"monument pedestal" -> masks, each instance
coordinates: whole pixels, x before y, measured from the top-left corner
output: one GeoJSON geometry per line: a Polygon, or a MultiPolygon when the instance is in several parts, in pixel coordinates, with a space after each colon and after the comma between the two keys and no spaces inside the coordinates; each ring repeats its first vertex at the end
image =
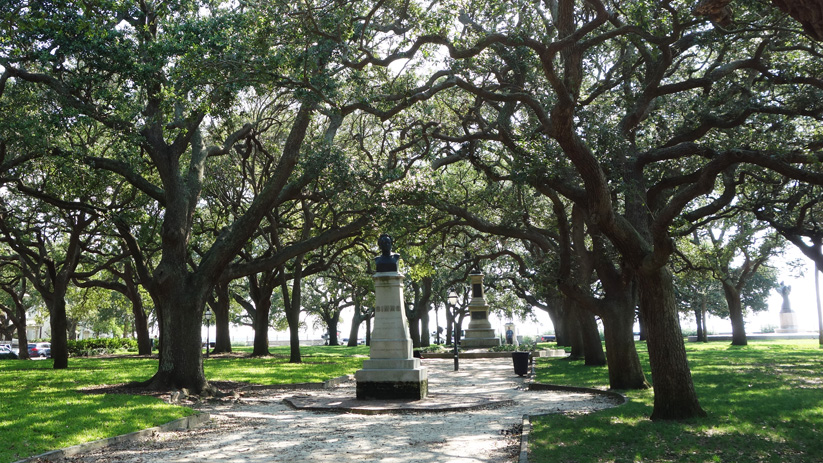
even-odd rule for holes
{"type": "Polygon", "coordinates": [[[420,360],[413,357],[411,340],[408,331],[403,298],[403,276],[397,272],[379,272],[373,276],[375,287],[375,315],[370,348],[370,359],[365,361],[362,369],[355,372],[356,386],[356,398],[363,400],[410,399],[418,400],[426,397],[428,384],[427,369],[420,366],[420,360]]]}
{"type": "Polygon", "coordinates": [[[482,284],[483,280],[483,274],[475,273],[470,274],[472,289],[472,299],[469,304],[470,317],[470,321],[463,338],[460,343],[461,347],[468,349],[473,348],[486,348],[500,346],[500,341],[496,336],[493,328],[488,320],[488,306],[486,303],[482,284]]]}
{"type": "Polygon", "coordinates": [[[775,330],[775,332],[780,333],[794,333],[798,332],[798,328],[794,312],[780,312],[780,328],[775,330]]]}

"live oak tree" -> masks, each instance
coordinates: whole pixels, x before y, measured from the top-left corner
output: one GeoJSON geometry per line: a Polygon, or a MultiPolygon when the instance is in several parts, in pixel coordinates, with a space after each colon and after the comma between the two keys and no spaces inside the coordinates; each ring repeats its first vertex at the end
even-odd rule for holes
{"type": "Polygon", "coordinates": [[[510,173],[502,176],[489,173],[485,181],[492,182],[486,186],[483,174],[467,173],[458,168],[454,172],[442,171],[439,182],[444,185],[450,176],[461,187],[437,188],[443,195],[420,192],[430,205],[448,212],[462,220],[462,224],[496,236],[502,252],[519,263],[518,277],[509,278],[515,291],[539,305],[538,297],[546,297],[546,289],[540,289],[549,280],[561,302],[555,304],[561,307],[562,322],[555,325],[569,338],[563,342],[572,346],[573,356],[584,358],[587,365],[602,365],[606,363],[594,315],[603,319],[609,363],[610,386],[617,389],[643,388],[648,387],[635,347],[632,330],[635,317],[634,287],[631,278],[626,278],[614,264],[614,251],[610,257],[602,236],[585,227],[582,214],[571,212],[555,192],[546,189],[534,190],[528,185],[518,184],[510,173]],[[601,283],[601,297],[596,297],[592,289],[592,275],[596,272],[601,283]],[[552,261],[551,265],[538,265],[542,261],[552,261]],[[586,243],[587,237],[593,244],[590,250],[586,243]],[[536,287],[529,288],[528,281],[533,281],[536,287]],[[514,246],[519,241],[524,243],[520,246],[514,246]]]}
{"type": "MultiPolygon", "coordinates": [[[[3,83],[27,81],[48,89],[48,97],[63,114],[85,118],[108,130],[110,138],[122,141],[122,149],[91,154],[82,161],[91,168],[114,173],[126,183],[157,203],[156,211],[162,215],[160,260],[146,259],[140,248],[139,227],[120,214],[112,217],[128,247],[138,274],[159,312],[161,353],[158,371],[151,382],[158,387],[187,387],[197,392],[209,388],[202,369],[199,328],[207,298],[228,267],[237,277],[290,264],[298,282],[303,252],[356,232],[369,220],[367,215],[348,223],[349,215],[341,216],[335,228],[267,260],[263,259],[242,268],[231,263],[269,211],[300,192],[307,179],[297,167],[307,153],[319,158],[330,154],[335,132],[344,117],[369,106],[360,99],[374,89],[368,79],[381,77],[361,69],[366,81],[331,65],[337,41],[315,35],[324,30],[333,30],[350,39],[349,31],[365,21],[353,9],[310,10],[288,4],[268,4],[263,8],[182,0],[165,3],[146,2],[92,5],[86,3],[30,5],[26,2],[8,2],[0,12],[10,34],[3,39],[3,83]],[[225,117],[239,108],[233,105],[243,90],[253,88],[258,91],[287,93],[288,116],[275,146],[267,147],[280,153],[273,172],[242,213],[226,226],[202,253],[192,253],[191,238],[194,220],[200,210],[204,179],[211,174],[211,160],[227,153],[255,135],[255,122],[225,117]],[[343,82],[354,82],[360,86],[350,93],[338,91],[343,82]],[[337,106],[337,97],[353,101],[347,107],[337,106]],[[222,131],[207,131],[214,124],[223,124],[222,131]]],[[[386,104],[384,118],[413,103],[404,97],[405,101],[386,104]]],[[[373,22],[397,16],[388,7],[368,16],[373,22]]],[[[293,290],[285,299],[287,304],[300,303],[293,290]]],[[[382,165],[394,170],[399,162],[395,159],[382,165]]],[[[362,28],[358,40],[373,40],[362,28]]]]}
{"type": "MultiPolygon", "coordinates": [[[[768,267],[769,262],[782,255],[786,243],[779,234],[746,214],[738,214],[731,217],[726,217],[712,222],[702,229],[694,231],[691,239],[681,241],[680,255],[688,260],[688,267],[695,270],[707,272],[719,283],[725,298],[727,309],[724,315],[730,319],[732,328],[732,345],[747,345],[744,315],[744,295],[751,311],[760,311],[768,309],[765,303],[766,295],[778,285],[772,268],[768,267]]],[[[702,305],[708,295],[703,293],[702,305]]]]}
{"type": "Polygon", "coordinates": [[[77,267],[80,262],[82,249],[92,233],[90,229],[95,220],[94,216],[81,211],[66,211],[31,202],[10,201],[8,195],[2,205],[2,218],[0,225],[0,241],[6,244],[18,256],[20,270],[40,296],[48,309],[51,335],[52,355],[55,370],[68,368],[68,324],[66,304],[66,295],[77,267]]]}
{"type": "Polygon", "coordinates": [[[807,149],[808,134],[799,134],[781,146],[769,129],[780,133],[797,120],[819,121],[821,83],[812,64],[820,61],[814,45],[796,32],[771,25],[785,18],[749,4],[736,19],[741,26],[729,32],[706,28],[683,2],[620,2],[607,4],[594,0],[585,2],[555,1],[542,5],[519,3],[515,7],[484,1],[458,5],[439,4],[464,24],[458,31],[421,35],[408,49],[408,54],[437,45],[449,56],[450,70],[442,75],[442,83],[467,93],[453,112],[461,121],[456,124],[435,123],[428,133],[442,142],[441,159],[462,160],[491,169],[510,169],[532,185],[548,185],[586,211],[586,221],[602,233],[621,256],[623,267],[637,283],[641,316],[648,330],[648,343],[655,396],[653,419],[679,419],[705,415],[694,391],[678,321],[669,262],[677,230],[728,207],[736,194],[735,185],[724,182],[724,174],[740,163],[753,164],[805,182],[819,183],[818,151],[807,149]]]}

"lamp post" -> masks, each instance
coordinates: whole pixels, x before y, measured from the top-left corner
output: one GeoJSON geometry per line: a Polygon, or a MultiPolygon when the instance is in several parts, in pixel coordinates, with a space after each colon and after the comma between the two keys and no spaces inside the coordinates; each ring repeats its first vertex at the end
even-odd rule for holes
{"type": "Polygon", "coordinates": [[[207,333],[206,352],[206,356],[208,359],[210,350],[208,349],[210,348],[209,331],[210,322],[212,315],[212,313],[209,308],[207,308],[204,315],[206,320],[207,328],[207,333]]]}
{"type": "MultiPolygon", "coordinates": [[[[456,310],[453,312],[454,316],[453,343],[454,351],[454,371],[459,371],[459,353],[458,349],[459,337],[459,332],[460,328],[457,319],[458,321],[456,310]]],[[[457,294],[453,290],[448,297],[448,301],[452,308],[455,308],[457,304],[458,298],[457,294]]]]}

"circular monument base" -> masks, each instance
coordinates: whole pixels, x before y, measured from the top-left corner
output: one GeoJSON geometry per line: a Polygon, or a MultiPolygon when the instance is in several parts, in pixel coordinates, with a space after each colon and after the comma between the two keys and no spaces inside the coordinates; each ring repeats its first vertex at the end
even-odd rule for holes
{"type": "Polygon", "coordinates": [[[794,312],[780,312],[780,328],[774,331],[778,333],[794,333],[798,331],[798,328],[794,312]]]}

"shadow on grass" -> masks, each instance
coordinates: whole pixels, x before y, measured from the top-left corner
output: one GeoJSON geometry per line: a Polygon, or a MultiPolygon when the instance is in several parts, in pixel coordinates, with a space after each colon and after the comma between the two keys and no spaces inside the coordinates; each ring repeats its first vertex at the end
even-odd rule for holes
{"type": "Polygon", "coordinates": [[[0,446],[0,461],[12,461],[48,451],[98,439],[126,433],[162,424],[193,413],[190,409],[168,405],[152,397],[122,395],[118,394],[88,395],[78,391],[83,387],[110,382],[126,382],[150,374],[157,365],[150,360],[125,359],[121,362],[106,362],[88,359],[71,359],[69,369],[53,370],[51,361],[17,361],[0,365],[0,392],[3,398],[0,408],[0,416],[9,417],[0,421],[0,434],[5,445],[0,446]]]}
{"type": "MultiPolygon", "coordinates": [[[[530,461],[594,463],[605,462],[790,462],[804,463],[820,462],[823,446],[818,434],[823,428],[823,395],[820,381],[823,365],[817,346],[791,344],[760,343],[744,347],[730,347],[724,344],[689,346],[688,350],[696,389],[702,405],[709,414],[708,418],[678,422],[653,422],[648,419],[652,411],[653,391],[624,391],[630,400],[626,405],[588,415],[538,417],[533,419],[534,429],[530,439],[530,461]]],[[[606,370],[590,370],[573,363],[550,363],[543,367],[553,371],[541,377],[541,381],[557,383],[576,379],[589,384],[603,386],[607,379],[606,370]]]]}

